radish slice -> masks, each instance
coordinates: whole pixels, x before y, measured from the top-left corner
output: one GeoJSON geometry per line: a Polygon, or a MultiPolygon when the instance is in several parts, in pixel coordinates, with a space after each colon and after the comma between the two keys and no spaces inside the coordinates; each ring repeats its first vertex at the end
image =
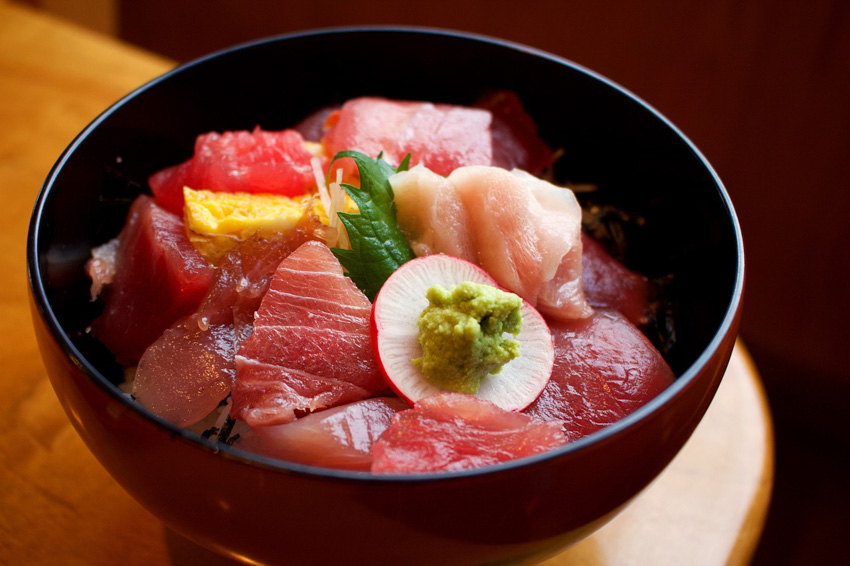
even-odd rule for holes
{"type": "MultiPolygon", "coordinates": [[[[461,259],[441,254],[435,254],[414,259],[404,264],[389,277],[380,290],[373,305],[371,330],[373,347],[379,367],[387,381],[397,394],[412,404],[425,397],[446,392],[428,380],[411,360],[422,356],[417,322],[420,314],[429,304],[426,294],[427,289],[436,284],[448,288],[468,281],[500,288],[496,281],[478,266],[461,259]]],[[[520,344],[520,356],[505,364],[499,374],[490,374],[482,382],[476,397],[487,400],[507,411],[519,411],[531,404],[539,395],[550,378],[554,359],[554,348],[549,328],[542,316],[524,299],[520,310],[522,317],[522,327],[516,338],[520,344]]]]}

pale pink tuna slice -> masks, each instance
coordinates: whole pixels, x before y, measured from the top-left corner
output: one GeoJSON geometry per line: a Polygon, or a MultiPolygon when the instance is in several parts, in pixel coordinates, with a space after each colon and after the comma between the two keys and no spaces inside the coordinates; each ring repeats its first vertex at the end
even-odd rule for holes
{"type": "Polygon", "coordinates": [[[505,411],[488,402],[473,396],[454,393],[445,393],[421,399],[413,408],[396,414],[391,425],[374,445],[372,471],[376,473],[406,473],[465,470],[512,460],[544,452],[564,444],[566,440],[559,423],[539,421],[521,413],[505,411]]]}
{"type": "Polygon", "coordinates": [[[283,460],[316,466],[368,471],[372,461],[372,445],[388,427],[394,414],[409,407],[403,400],[393,397],[381,397],[354,402],[304,416],[288,424],[254,428],[241,433],[238,447],[256,453],[283,460]]]}
{"type": "Polygon", "coordinates": [[[319,410],[362,399],[386,389],[386,384],[380,375],[371,351],[370,326],[371,303],[343,273],[342,268],[327,246],[318,242],[307,242],[281,262],[257,312],[252,335],[242,343],[236,357],[237,373],[232,395],[234,416],[254,427],[281,424],[291,421],[301,413],[319,410]]]}
{"type": "Polygon", "coordinates": [[[414,253],[419,256],[443,253],[475,263],[476,258],[467,225],[467,214],[456,188],[449,180],[420,165],[392,176],[390,180],[398,213],[398,223],[403,232],[407,235],[414,253]]]}
{"type": "Polygon", "coordinates": [[[592,309],[585,299],[582,284],[581,209],[572,191],[551,184],[518,169],[509,172],[498,167],[470,166],[456,169],[446,179],[420,166],[389,178],[396,198],[399,225],[412,240],[412,248],[418,256],[442,253],[471,261],[484,269],[503,287],[521,296],[545,315],[558,319],[575,319],[590,316],[592,309]]]}
{"type": "Polygon", "coordinates": [[[356,150],[375,158],[382,151],[384,159],[396,167],[407,153],[411,153],[411,165],[422,163],[437,173],[445,175],[461,165],[492,164],[491,113],[486,110],[421,102],[394,101],[370,96],[349,100],[330,119],[333,125],[323,138],[323,143],[330,156],[341,150],[356,150]]]}
{"type": "Polygon", "coordinates": [[[136,401],[158,416],[183,427],[189,426],[199,421],[212,411],[229,392],[235,372],[234,358],[236,350],[236,340],[233,325],[214,326],[203,330],[199,327],[195,315],[181,320],[169,329],[147,349],[139,362],[131,391],[136,401]]]}
{"type": "Polygon", "coordinates": [[[448,178],[457,189],[467,214],[471,236],[477,255],[477,263],[504,287],[522,297],[544,314],[557,319],[574,319],[589,316],[592,310],[585,300],[581,284],[581,210],[572,191],[551,184],[519,170],[510,172],[494,167],[471,166],[457,169],[448,178]]]}

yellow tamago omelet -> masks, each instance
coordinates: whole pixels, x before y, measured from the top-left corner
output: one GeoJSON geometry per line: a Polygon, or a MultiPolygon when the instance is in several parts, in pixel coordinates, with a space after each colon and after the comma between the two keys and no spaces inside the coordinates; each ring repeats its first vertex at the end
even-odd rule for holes
{"type": "MultiPolygon", "coordinates": [[[[316,236],[327,240],[326,244],[334,246],[343,245],[347,240],[339,233],[344,230],[338,221],[331,223],[320,196],[314,193],[296,197],[268,194],[217,192],[205,190],[196,190],[184,187],[184,221],[189,239],[202,256],[212,263],[218,263],[222,256],[238,244],[255,235],[268,238],[283,237],[293,230],[306,214],[318,220],[329,229],[316,232],[316,236]]],[[[358,209],[355,203],[341,191],[334,195],[342,201],[335,205],[343,212],[357,213],[358,209]]]]}
{"type": "Polygon", "coordinates": [[[312,203],[312,195],[291,198],[282,195],[220,192],[197,190],[184,187],[184,220],[190,241],[207,260],[216,263],[228,251],[241,242],[255,235],[274,237],[284,235],[294,229],[312,203]]]}

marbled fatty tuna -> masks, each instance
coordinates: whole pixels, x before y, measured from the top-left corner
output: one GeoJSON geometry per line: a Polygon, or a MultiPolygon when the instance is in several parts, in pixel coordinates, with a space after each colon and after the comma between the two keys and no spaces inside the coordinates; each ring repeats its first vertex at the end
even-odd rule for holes
{"type": "Polygon", "coordinates": [[[386,388],[372,354],[370,332],[371,303],[343,272],[342,267],[327,246],[312,240],[302,245],[280,264],[256,315],[252,335],[242,343],[236,357],[236,378],[232,392],[233,415],[253,427],[280,424],[292,421],[299,415],[366,398],[386,388]]]}

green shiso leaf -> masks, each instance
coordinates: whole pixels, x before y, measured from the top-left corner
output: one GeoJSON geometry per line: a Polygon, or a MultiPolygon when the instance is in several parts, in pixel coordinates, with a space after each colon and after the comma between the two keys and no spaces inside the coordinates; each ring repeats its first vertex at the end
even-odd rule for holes
{"type": "Polygon", "coordinates": [[[383,284],[393,271],[415,256],[397,223],[397,213],[389,177],[399,171],[407,170],[409,163],[409,154],[396,170],[379,156],[375,160],[359,152],[347,150],[337,153],[331,162],[348,157],[354,160],[359,170],[360,178],[360,188],[346,183],[341,185],[359,208],[359,213],[337,213],[347,231],[351,250],[335,248],[332,251],[355,284],[372,302],[383,284]]]}

